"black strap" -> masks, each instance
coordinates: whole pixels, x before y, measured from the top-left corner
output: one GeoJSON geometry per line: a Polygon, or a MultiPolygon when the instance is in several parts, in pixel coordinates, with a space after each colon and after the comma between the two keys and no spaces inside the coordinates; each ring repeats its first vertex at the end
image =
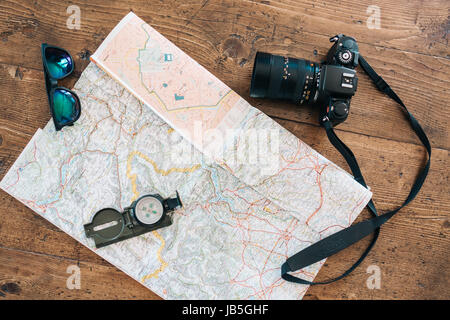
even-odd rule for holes
{"type": "MultiPolygon", "coordinates": [[[[397,102],[402,107],[406,114],[412,128],[426,149],[428,156],[427,162],[425,166],[418,175],[412,187],[408,196],[401,206],[382,215],[378,215],[374,204],[371,199],[367,205],[370,211],[375,217],[371,219],[353,225],[321,240],[290,257],[281,267],[281,276],[284,280],[296,283],[311,285],[330,283],[339,280],[351,273],[366,257],[374,245],[378,237],[380,230],[380,226],[386,222],[411,201],[413,200],[421,188],[426,178],[430,167],[431,153],[431,147],[428,138],[416,119],[412,115],[398,96],[390,87],[373,69],[361,55],[358,60],[362,68],[374,82],[378,89],[397,102]],[[321,282],[312,282],[293,276],[288,272],[294,272],[326,258],[344,249],[371,234],[375,235],[369,245],[358,260],[346,271],[341,275],[333,279],[321,282]]],[[[365,187],[367,187],[355,157],[351,150],[337,137],[329,120],[324,119],[323,123],[328,137],[333,146],[340,152],[347,162],[356,180],[365,187]]]]}

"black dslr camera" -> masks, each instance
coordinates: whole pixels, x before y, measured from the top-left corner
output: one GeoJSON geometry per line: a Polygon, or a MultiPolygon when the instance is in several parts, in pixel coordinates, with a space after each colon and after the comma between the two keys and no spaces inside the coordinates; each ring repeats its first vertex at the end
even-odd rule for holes
{"type": "Polygon", "coordinates": [[[357,42],[351,37],[340,34],[329,39],[334,43],[328,53],[324,62],[319,64],[307,60],[278,56],[260,52],[256,54],[251,83],[250,96],[257,98],[288,99],[299,105],[318,105],[320,114],[319,122],[325,129],[328,138],[331,143],[342,155],[351,169],[354,179],[367,188],[365,180],[353,153],[335,133],[333,127],[347,119],[351,100],[357,89],[357,78],[355,69],[359,64],[378,89],[399,104],[405,112],[412,128],[426,149],[429,160],[416,179],[407,198],[400,207],[379,216],[372,200],[367,205],[374,218],[356,224],[333,234],[298,252],[286,260],[281,267],[281,275],[283,279],[290,282],[310,285],[315,284],[327,284],[345,277],[361,263],[374,245],[379,233],[379,228],[415,197],[419,191],[429,171],[431,154],[431,145],[425,133],[418,122],[408,110],[400,98],[384,80],[376,72],[359,52],[357,42]],[[372,241],[361,257],[342,275],[333,279],[322,282],[313,282],[293,276],[290,272],[294,272],[319,261],[336,253],[364,238],[371,233],[375,233],[372,241]]]}
{"type": "Polygon", "coordinates": [[[279,56],[261,52],[256,54],[251,83],[250,96],[257,98],[288,99],[299,105],[316,105],[320,107],[319,123],[329,120],[334,126],[346,120],[349,110],[351,97],[355,94],[357,87],[357,80],[355,68],[358,64],[359,55],[358,46],[355,39],[339,34],[329,39],[334,43],[327,55],[326,61],[320,64],[306,60],[279,56]]]}

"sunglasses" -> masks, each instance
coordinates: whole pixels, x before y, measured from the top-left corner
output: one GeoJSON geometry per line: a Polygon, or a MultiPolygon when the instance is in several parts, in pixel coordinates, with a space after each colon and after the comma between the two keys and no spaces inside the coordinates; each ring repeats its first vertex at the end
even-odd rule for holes
{"type": "Polygon", "coordinates": [[[57,131],[61,130],[64,126],[71,126],[80,117],[81,111],[81,105],[78,96],[72,91],[66,88],[57,86],[57,81],[64,78],[72,73],[74,68],[74,63],[72,57],[66,50],[43,43],[41,46],[41,52],[45,77],[46,89],[48,97],[49,105],[55,127],[57,131]]]}

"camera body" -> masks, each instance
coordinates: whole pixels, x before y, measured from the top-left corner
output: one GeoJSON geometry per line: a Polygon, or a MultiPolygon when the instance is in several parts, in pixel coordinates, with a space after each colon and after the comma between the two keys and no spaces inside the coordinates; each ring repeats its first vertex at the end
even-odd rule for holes
{"type": "Polygon", "coordinates": [[[350,107],[350,101],[357,88],[357,78],[355,68],[358,64],[359,53],[356,39],[340,34],[329,39],[334,44],[329,51],[324,62],[320,64],[305,60],[273,55],[261,52],[257,53],[253,70],[250,96],[258,98],[287,99],[301,105],[313,105],[319,107],[319,123],[329,120],[334,126],[347,119],[350,107]]]}

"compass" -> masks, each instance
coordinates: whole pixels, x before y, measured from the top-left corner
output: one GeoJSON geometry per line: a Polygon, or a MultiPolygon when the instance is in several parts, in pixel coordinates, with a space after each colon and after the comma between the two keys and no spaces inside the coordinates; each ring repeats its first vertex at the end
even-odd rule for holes
{"type": "Polygon", "coordinates": [[[85,224],[84,227],[86,236],[94,239],[96,247],[100,248],[118,242],[122,241],[171,225],[172,221],[171,213],[177,208],[182,206],[181,200],[177,191],[176,197],[164,199],[158,194],[151,194],[142,196],[134,202],[122,212],[112,208],[104,208],[95,213],[91,223],[85,224]]]}

